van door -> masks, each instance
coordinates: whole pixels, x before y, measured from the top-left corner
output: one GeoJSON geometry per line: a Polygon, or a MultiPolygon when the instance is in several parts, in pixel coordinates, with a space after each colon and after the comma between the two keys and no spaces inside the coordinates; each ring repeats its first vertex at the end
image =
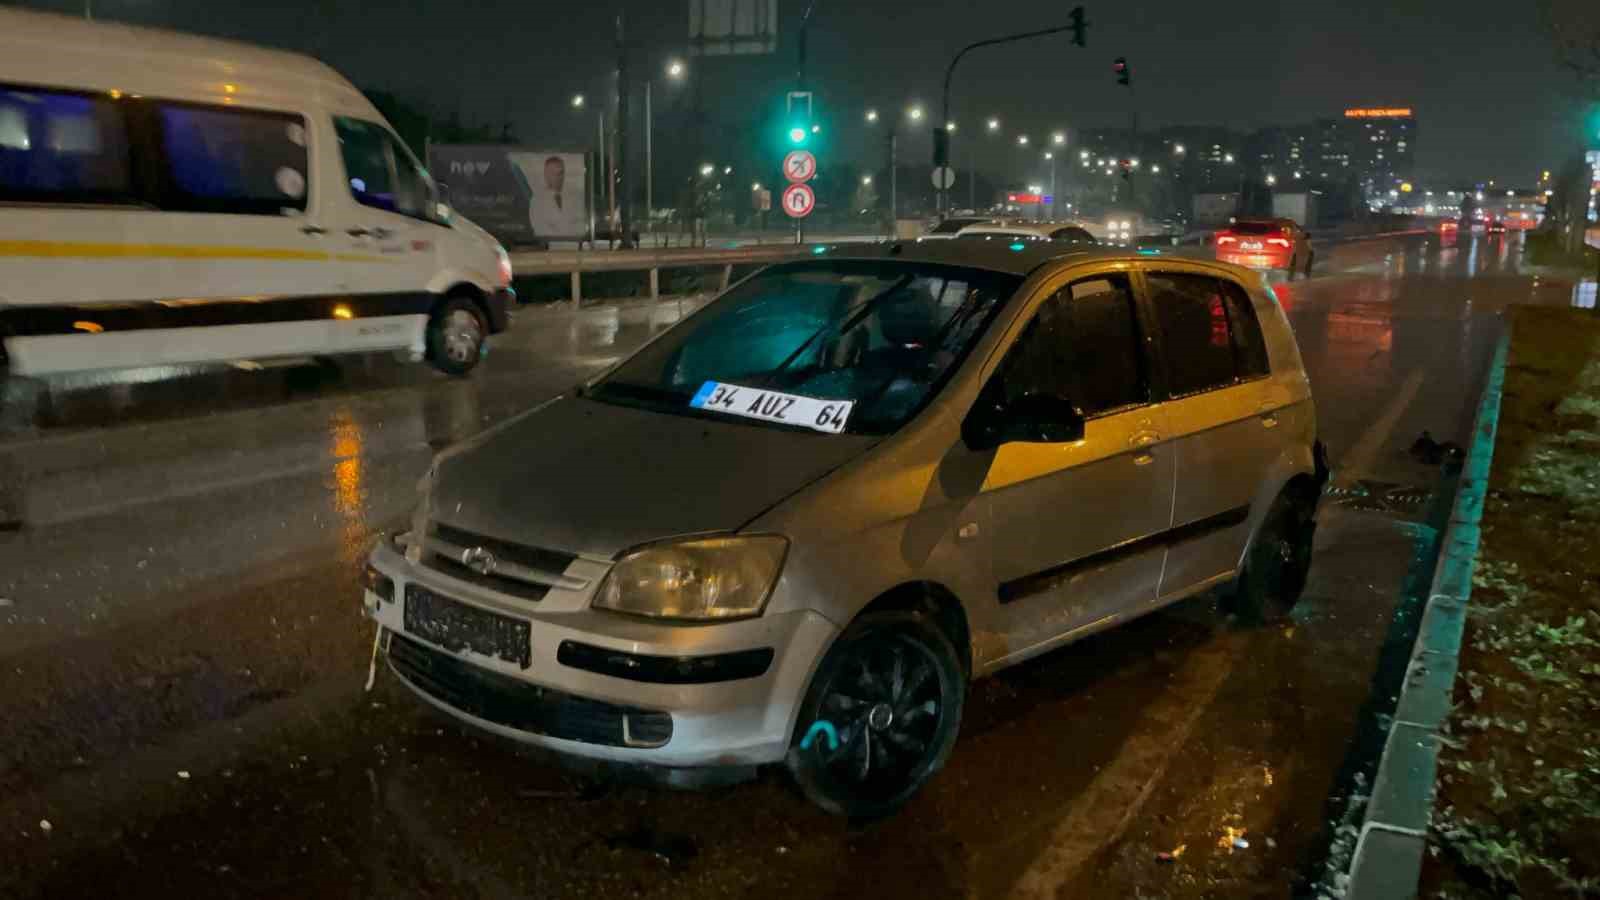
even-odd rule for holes
{"type": "Polygon", "coordinates": [[[1177,471],[1173,521],[1174,535],[1160,592],[1165,598],[1231,577],[1243,553],[1251,504],[1280,445],[1263,335],[1245,290],[1229,280],[1203,273],[1155,270],[1145,275],[1171,396],[1166,404],[1169,426],[1176,441],[1177,471]]]}
{"type": "Polygon", "coordinates": [[[1008,443],[996,450],[983,488],[994,573],[1011,660],[1045,650],[1072,634],[1109,624],[1122,614],[1153,604],[1165,555],[1159,536],[1169,527],[1175,458],[1167,441],[1164,414],[1152,401],[1150,363],[1129,275],[1114,272],[1075,279],[1049,294],[1009,350],[989,384],[1009,401],[1031,392],[1067,397],[1087,417],[1084,439],[1066,444],[1008,443]]]}
{"type": "Polygon", "coordinates": [[[436,213],[436,191],[424,171],[398,139],[381,124],[349,117],[333,116],[332,124],[344,173],[333,229],[350,274],[352,292],[375,300],[380,297],[396,312],[427,313],[433,299],[427,292],[448,230],[436,213]]]}

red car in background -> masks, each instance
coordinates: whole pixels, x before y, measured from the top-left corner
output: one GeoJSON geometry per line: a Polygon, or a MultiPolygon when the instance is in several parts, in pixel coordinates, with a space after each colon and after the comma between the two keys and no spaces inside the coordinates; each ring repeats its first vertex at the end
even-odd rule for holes
{"type": "Polygon", "coordinates": [[[1314,260],[1314,252],[1310,245],[1310,236],[1297,222],[1287,218],[1238,219],[1228,228],[1218,232],[1215,237],[1216,258],[1221,261],[1257,268],[1283,269],[1292,275],[1299,272],[1309,276],[1314,260]]]}

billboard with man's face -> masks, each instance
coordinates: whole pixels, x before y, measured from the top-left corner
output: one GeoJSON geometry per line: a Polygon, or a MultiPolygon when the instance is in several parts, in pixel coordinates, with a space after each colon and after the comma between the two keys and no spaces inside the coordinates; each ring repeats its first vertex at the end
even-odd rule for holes
{"type": "Polygon", "coordinates": [[[589,231],[588,196],[584,154],[547,151],[512,145],[432,145],[429,150],[429,166],[436,179],[445,186],[450,206],[508,245],[586,239],[589,231]]]}

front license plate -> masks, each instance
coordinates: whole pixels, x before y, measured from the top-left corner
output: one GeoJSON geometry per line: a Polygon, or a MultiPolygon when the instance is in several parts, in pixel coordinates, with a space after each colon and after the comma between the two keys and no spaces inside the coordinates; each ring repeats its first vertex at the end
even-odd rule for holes
{"type": "Polygon", "coordinates": [[[853,401],[827,400],[707,380],[689,402],[692,407],[732,415],[797,426],[830,433],[839,433],[844,430],[853,406],[853,401]]]}
{"type": "Polygon", "coordinates": [[[418,585],[407,585],[404,609],[404,626],[406,632],[455,653],[465,650],[516,664],[525,670],[531,663],[531,623],[485,610],[449,599],[418,585]]]}

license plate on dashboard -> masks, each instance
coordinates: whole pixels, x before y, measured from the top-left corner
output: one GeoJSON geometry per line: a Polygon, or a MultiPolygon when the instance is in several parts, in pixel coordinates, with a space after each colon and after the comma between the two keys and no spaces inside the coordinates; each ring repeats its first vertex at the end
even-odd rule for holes
{"type": "Polygon", "coordinates": [[[456,653],[466,650],[516,664],[525,670],[531,663],[531,623],[452,600],[416,584],[407,585],[403,615],[405,632],[456,653]]]}

